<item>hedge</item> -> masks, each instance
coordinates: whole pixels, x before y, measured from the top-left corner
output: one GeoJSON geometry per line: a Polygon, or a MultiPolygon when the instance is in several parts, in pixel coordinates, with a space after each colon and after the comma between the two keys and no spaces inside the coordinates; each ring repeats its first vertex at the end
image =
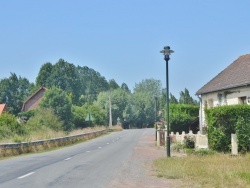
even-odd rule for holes
{"type": "Polygon", "coordinates": [[[249,121],[248,121],[250,114],[250,106],[246,105],[232,105],[228,106],[222,106],[209,109],[205,110],[207,124],[208,126],[208,140],[210,148],[219,151],[226,152],[230,151],[231,147],[231,134],[237,134],[238,141],[239,147],[239,151],[244,152],[250,150],[246,146],[249,141],[245,139],[250,137],[250,133],[249,129],[249,121]]]}

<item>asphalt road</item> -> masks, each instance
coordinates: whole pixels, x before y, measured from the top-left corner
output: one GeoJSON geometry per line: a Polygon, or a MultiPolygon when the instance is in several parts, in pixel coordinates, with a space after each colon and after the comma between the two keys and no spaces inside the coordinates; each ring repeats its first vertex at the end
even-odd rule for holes
{"type": "Polygon", "coordinates": [[[69,147],[49,152],[29,155],[2,160],[0,162],[0,188],[17,188],[21,187],[28,188],[43,188],[47,187],[74,188],[80,187],[81,188],[103,188],[108,187],[109,182],[115,177],[123,163],[127,161],[132,154],[133,150],[136,146],[141,136],[148,134],[154,134],[154,129],[138,129],[134,130],[125,130],[120,132],[116,132],[82,143],[69,147]]]}

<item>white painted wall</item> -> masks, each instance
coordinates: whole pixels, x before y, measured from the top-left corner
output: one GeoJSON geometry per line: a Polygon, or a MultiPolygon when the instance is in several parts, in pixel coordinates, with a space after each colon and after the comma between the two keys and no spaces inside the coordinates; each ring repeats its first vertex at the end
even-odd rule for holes
{"type": "Polygon", "coordinates": [[[202,115],[201,122],[203,127],[206,126],[205,121],[205,113],[204,110],[206,105],[208,109],[214,107],[226,105],[229,105],[242,104],[241,96],[242,97],[246,97],[246,103],[249,104],[250,104],[250,87],[240,87],[242,88],[237,88],[224,90],[217,92],[210,93],[201,95],[202,105],[202,109],[200,109],[201,117],[202,115]]]}

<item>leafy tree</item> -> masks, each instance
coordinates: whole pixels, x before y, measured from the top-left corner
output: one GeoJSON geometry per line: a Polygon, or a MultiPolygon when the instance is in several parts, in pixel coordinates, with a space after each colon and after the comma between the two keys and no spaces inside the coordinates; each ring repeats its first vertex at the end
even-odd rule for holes
{"type": "Polygon", "coordinates": [[[122,83],[121,88],[122,89],[127,92],[131,93],[130,89],[129,88],[126,83],[122,83]]]}
{"type": "Polygon", "coordinates": [[[162,88],[162,85],[160,80],[150,79],[144,79],[146,80],[142,80],[140,83],[136,84],[135,83],[134,93],[142,92],[146,92],[147,93],[153,98],[155,96],[160,96],[162,88]]]}
{"type": "Polygon", "coordinates": [[[96,104],[100,106],[103,110],[104,109],[106,117],[108,118],[109,116],[109,97],[111,98],[112,108],[112,116],[113,124],[117,123],[116,122],[118,117],[122,119],[124,119],[123,115],[127,105],[129,104],[129,93],[119,88],[120,89],[116,89],[111,92],[101,92],[98,96],[96,104]]]}
{"type": "Polygon", "coordinates": [[[178,104],[178,101],[175,97],[175,96],[170,93],[170,97],[169,102],[171,104],[178,104]]]}
{"type": "Polygon", "coordinates": [[[101,74],[92,69],[87,67],[87,66],[82,67],[78,66],[77,69],[77,71],[79,74],[82,85],[81,92],[80,90],[81,95],[80,97],[80,101],[79,105],[83,105],[86,101],[87,102],[91,104],[97,99],[97,96],[100,92],[109,90],[109,84],[105,78],[106,77],[101,76],[101,74]]]}
{"type": "Polygon", "coordinates": [[[8,107],[9,112],[15,115],[17,115],[21,110],[23,103],[27,98],[30,94],[30,91],[32,87],[33,86],[29,83],[28,79],[20,77],[21,76],[17,77],[15,73],[11,73],[11,75],[9,78],[5,78],[0,81],[0,103],[6,103],[8,107]]]}
{"type": "Polygon", "coordinates": [[[183,92],[182,90],[180,93],[179,103],[181,104],[185,104],[196,105],[199,103],[191,97],[189,93],[188,89],[185,88],[183,92]]]}
{"type": "Polygon", "coordinates": [[[47,87],[51,86],[51,83],[49,83],[49,79],[47,78],[50,78],[51,75],[53,70],[53,65],[49,62],[48,62],[43,65],[42,66],[40,69],[39,73],[36,79],[36,85],[39,87],[43,87],[41,86],[47,87]]]}
{"type": "Polygon", "coordinates": [[[99,106],[95,104],[91,105],[86,104],[80,107],[78,106],[72,106],[72,111],[74,119],[74,123],[77,128],[81,128],[88,127],[90,122],[86,121],[86,118],[89,112],[90,113],[93,118],[92,122],[91,123],[92,126],[99,125],[103,125],[106,123],[107,123],[105,114],[104,110],[101,109],[100,106],[99,106]]]}
{"type": "Polygon", "coordinates": [[[112,80],[109,80],[109,88],[112,90],[120,88],[119,86],[114,79],[110,79],[112,80]]]}
{"type": "Polygon", "coordinates": [[[53,109],[54,113],[58,116],[61,121],[63,121],[63,126],[64,130],[69,130],[73,128],[74,127],[72,122],[73,120],[72,112],[71,111],[71,107],[72,105],[68,96],[66,92],[61,89],[54,87],[50,88],[52,89],[47,90],[44,94],[44,96],[40,104],[39,105],[43,108],[49,108],[53,109]]]}
{"type": "Polygon", "coordinates": [[[133,97],[134,102],[135,106],[135,111],[137,124],[139,127],[143,127],[148,126],[153,124],[155,120],[155,96],[159,97],[161,94],[162,89],[160,80],[148,79],[141,81],[140,83],[135,85],[133,97]]]}

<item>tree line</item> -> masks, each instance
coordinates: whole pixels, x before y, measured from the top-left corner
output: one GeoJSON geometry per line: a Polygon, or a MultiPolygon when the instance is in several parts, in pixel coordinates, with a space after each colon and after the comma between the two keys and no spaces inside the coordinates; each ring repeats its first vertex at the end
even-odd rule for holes
{"type": "MultiPolygon", "coordinates": [[[[6,103],[11,114],[25,118],[26,122],[31,117],[35,115],[35,112],[28,112],[22,113],[21,110],[23,103],[32,93],[42,86],[48,88],[42,101],[39,106],[44,109],[51,109],[55,115],[62,124],[63,128],[67,130],[89,126],[89,122],[85,118],[90,112],[93,119],[90,125],[107,125],[109,120],[109,99],[111,99],[113,124],[117,123],[118,117],[122,123],[137,127],[143,127],[152,126],[156,119],[164,119],[166,100],[166,90],[163,88],[160,80],[150,79],[145,79],[135,85],[132,93],[126,83],[118,84],[114,79],[108,80],[98,72],[86,66],[77,66],[62,59],[60,59],[57,63],[53,64],[48,62],[42,65],[37,76],[35,83],[32,83],[27,79],[12,73],[9,78],[0,79],[0,103],[6,103]],[[155,108],[157,111],[157,117],[155,117],[155,108]]],[[[169,103],[174,104],[198,105],[198,102],[191,97],[186,87],[180,94],[179,101],[175,96],[170,93],[169,103]]]]}

